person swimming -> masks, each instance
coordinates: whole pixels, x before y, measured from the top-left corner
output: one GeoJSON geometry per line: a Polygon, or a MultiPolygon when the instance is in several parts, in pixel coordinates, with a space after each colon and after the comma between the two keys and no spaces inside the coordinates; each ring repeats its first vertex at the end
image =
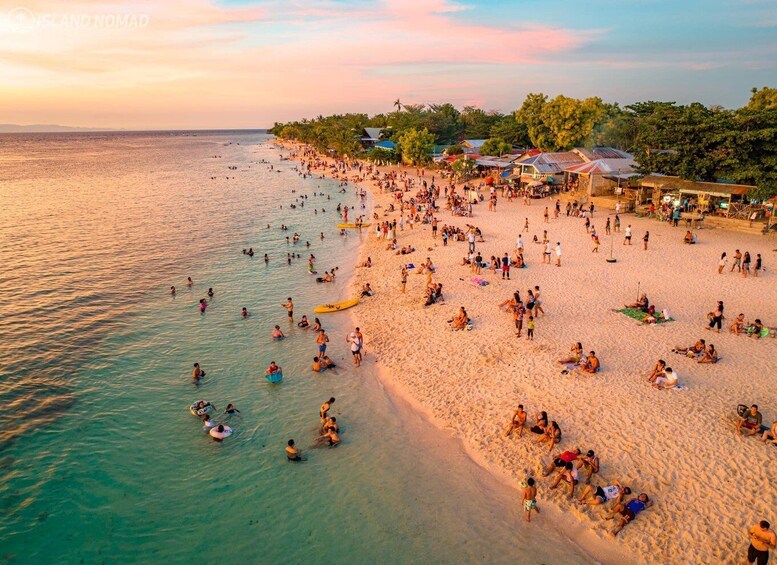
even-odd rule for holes
{"type": "Polygon", "coordinates": [[[297,325],[301,328],[306,329],[306,328],[310,327],[310,323],[305,315],[303,315],[300,321],[297,325]]]}
{"type": "Polygon", "coordinates": [[[187,277],[187,281],[186,283],[187,287],[191,287],[193,284],[192,278],[191,277],[187,277]]]}
{"type": "Polygon", "coordinates": [[[248,256],[253,257],[254,253],[254,252],[252,248],[249,248],[248,252],[247,253],[248,256]]]}
{"type": "Polygon", "coordinates": [[[207,293],[208,297],[212,298],[214,295],[213,289],[211,288],[209,288],[207,293]]]}
{"type": "Polygon", "coordinates": [[[173,296],[175,296],[176,292],[176,290],[175,286],[171,286],[170,289],[170,294],[173,296]]]}
{"type": "Polygon", "coordinates": [[[286,337],[282,330],[281,330],[279,325],[276,325],[273,330],[271,335],[274,340],[278,340],[282,339],[286,337]]]}
{"type": "Polygon", "coordinates": [[[250,315],[246,307],[243,307],[241,311],[241,315],[243,318],[247,318],[250,315]]]}
{"type": "Polygon", "coordinates": [[[241,412],[237,409],[236,409],[232,403],[229,403],[226,408],[224,414],[235,415],[233,414],[238,414],[241,412]]]}
{"type": "Polygon", "coordinates": [[[201,298],[199,304],[199,308],[201,313],[205,313],[206,309],[208,305],[207,301],[205,298],[201,298]]]}

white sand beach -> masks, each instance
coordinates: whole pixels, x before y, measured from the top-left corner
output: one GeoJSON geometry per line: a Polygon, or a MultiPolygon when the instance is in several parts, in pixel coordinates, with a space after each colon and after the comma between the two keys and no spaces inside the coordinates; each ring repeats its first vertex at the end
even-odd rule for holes
{"type": "MultiPolygon", "coordinates": [[[[735,433],[736,405],[758,403],[767,427],[777,419],[777,339],[734,336],[727,328],[740,311],[749,321],[759,318],[768,326],[777,326],[777,288],[772,267],[777,240],[720,230],[698,229],[698,245],[684,245],[685,228],[622,213],[622,231],[631,223],[634,233],[632,246],[623,246],[623,233],[613,233],[615,263],[607,263],[611,239],[603,233],[608,210],[596,210],[591,221],[601,236],[601,248],[596,255],[582,218],[552,215],[555,197],[523,203],[519,197],[511,203],[500,196],[494,213],[485,202],[475,205],[473,217],[453,217],[443,198],[437,200],[439,225],[479,226],[485,241],[476,243],[485,260],[511,252],[527,217],[530,231],[524,233],[526,269],[511,269],[511,281],[484,270],[485,287],[472,284],[470,266],[461,266],[468,242],[433,239],[430,225],[418,224],[397,232],[398,244],[417,248],[411,255],[395,255],[370,227],[360,261],[372,258],[372,268],[359,268],[353,282],[354,294],[368,281],[376,292],[352,311],[366,337],[367,365],[380,368],[381,378],[431,416],[436,425],[453,430],[478,463],[515,484],[517,505],[520,500],[519,482],[530,476],[537,478],[539,515],[515,528],[559,527],[600,560],[654,563],[738,563],[748,543],[747,530],[761,519],[773,519],[777,501],[777,448],[735,433]],[[566,488],[549,489],[552,477],[542,479],[542,468],[552,460],[546,445],[536,445],[534,433],[505,438],[503,432],[518,404],[524,404],[531,423],[541,409],[560,425],[564,437],[552,454],[569,449],[596,450],[602,468],[591,484],[605,486],[615,481],[649,495],[655,505],[643,512],[614,539],[608,532],[615,522],[600,519],[608,506],[582,507],[567,499],[566,488]],[[522,295],[538,284],[545,314],[537,319],[534,341],[516,337],[512,317],[496,306],[518,289],[522,295]],[[410,271],[405,295],[400,292],[401,266],[408,263],[420,264],[429,256],[437,269],[432,279],[443,284],[445,303],[424,307],[425,277],[410,271]],[[578,341],[601,360],[602,371],[594,375],[562,374],[557,361],[578,341]],[[659,310],[666,307],[676,321],[647,326],[614,310],[636,300],[639,288],[659,310]],[[717,269],[721,251],[732,257],[734,249],[762,254],[766,270],[756,278],[717,269]],[[672,352],[674,346],[689,346],[701,337],[714,344],[722,358],[717,364],[704,364],[672,352]],[[646,379],[659,357],[678,373],[683,390],[656,390],[646,379]],[[562,267],[542,263],[543,246],[530,241],[546,229],[551,243],[563,244],[562,267]],[[446,323],[464,305],[473,321],[473,331],[451,331],[446,323]],[[720,335],[707,329],[706,315],[724,300],[726,317],[720,335]],[[642,236],[650,230],[649,250],[643,250],[642,236]],[[551,211],[549,223],[542,223],[545,206],[551,211]]],[[[380,221],[398,218],[400,213],[383,214],[394,196],[365,181],[374,196],[380,221]]],[[[431,184],[432,170],[424,178],[431,184]]]]}

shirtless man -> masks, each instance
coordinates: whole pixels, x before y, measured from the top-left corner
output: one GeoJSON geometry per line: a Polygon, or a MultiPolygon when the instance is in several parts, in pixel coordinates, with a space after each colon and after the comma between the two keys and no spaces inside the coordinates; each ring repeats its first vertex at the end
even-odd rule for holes
{"type": "Polygon", "coordinates": [[[293,302],[291,297],[288,297],[286,303],[280,305],[287,309],[287,313],[289,322],[293,322],[293,302]]]}
{"type": "Polygon", "coordinates": [[[584,364],[576,369],[579,372],[589,374],[594,374],[598,371],[600,367],[600,363],[598,359],[595,355],[595,351],[590,351],[588,356],[584,364]]]}
{"type": "Polygon", "coordinates": [[[199,363],[194,363],[192,374],[192,378],[196,381],[201,378],[205,377],[205,373],[200,367],[199,363]]]}
{"type": "Polygon", "coordinates": [[[579,499],[577,504],[586,505],[597,506],[615,499],[616,505],[621,504],[623,496],[631,494],[630,488],[622,486],[616,479],[611,486],[601,487],[595,487],[587,485],[579,499]]]}
{"type": "Polygon", "coordinates": [[[600,464],[599,458],[593,450],[588,450],[585,455],[581,455],[578,459],[578,463],[577,467],[580,473],[586,475],[585,482],[587,486],[590,482],[592,475],[599,472],[600,464]]]}
{"type": "Polygon", "coordinates": [[[291,439],[287,441],[287,446],[285,449],[286,454],[289,461],[298,462],[304,460],[301,456],[301,450],[295,447],[295,440],[291,439]]]}
{"type": "Polygon", "coordinates": [[[557,487],[562,480],[568,483],[570,488],[568,498],[573,498],[575,485],[578,483],[578,472],[573,463],[569,461],[565,466],[562,472],[558,474],[550,488],[553,489],[557,487]]]}
{"type": "Polygon", "coordinates": [[[641,493],[639,496],[630,500],[625,504],[621,503],[617,504],[609,514],[604,519],[616,518],[618,522],[616,526],[611,532],[614,537],[629,523],[635,519],[640,512],[652,506],[652,502],[645,493],[641,493]]]}
{"type": "Polygon", "coordinates": [[[768,561],[770,549],[774,549],[777,545],[777,537],[771,529],[768,521],[762,520],[758,524],[751,527],[748,533],[751,542],[748,548],[747,563],[757,563],[757,565],[766,565],[768,561]]]}
{"type": "Polygon", "coordinates": [[[331,397],[329,400],[323,403],[320,409],[320,418],[322,419],[322,423],[325,422],[328,416],[328,413],[331,408],[331,405],[335,402],[335,398],[331,397]]]}
{"type": "Polygon", "coordinates": [[[320,329],[317,336],[316,341],[318,345],[319,352],[320,356],[324,354],[328,345],[325,345],[329,342],[329,338],[323,329],[320,329]]]}
{"type": "Polygon", "coordinates": [[[771,429],[764,431],[761,439],[765,442],[770,442],[777,445],[777,421],[776,419],[771,428],[771,429]]]}
{"type": "Polygon", "coordinates": [[[509,437],[514,430],[518,428],[518,437],[522,437],[527,415],[522,404],[520,404],[517,409],[514,413],[510,424],[508,428],[505,432],[505,437],[509,437]]]}
{"type": "Polygon", "coordinates": [[[541,512],[537,506],[536,499],[537,491],[533,477],[526,480],[526,486],[523,491],[522,500],[523,507],[526,513],[526,521],[531,522],[531,515],[532,509],[538,513],[541,512]]]}
{"type": "Polygon", "coordinates": [[[694,345],[686,348],[680,347],[674,347],[673,352],[685,354],[689,357],[703,354],[706,348],[706,343],[704,339],[699,339],[694,345]]]}

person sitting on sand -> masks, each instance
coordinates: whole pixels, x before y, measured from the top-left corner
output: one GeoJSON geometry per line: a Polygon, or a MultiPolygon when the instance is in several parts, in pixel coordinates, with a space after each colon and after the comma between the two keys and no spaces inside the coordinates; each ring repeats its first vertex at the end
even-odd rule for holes
{"type": "Polygon", "coordinates": [[[758,406],[754,404],[749,409],[742,418],[741,417],[737,424],[737,432],[741,432],[744,427],[747,435],[753,436],[760,431],[762,420],[762,414],[758,411],[758,406]]]}
{"type": "Polygon", "coordinates": [[[568,450],[556,456],[548,466],[543,471],[543,476],[547,476],[552,473],[554,469],[558,469],[560,471],[564,469],[567,463],[573,463],[579,459],[581,453],[580,449],[575,449],[573,450],[568,450]]]}
{"type": "Polygon", "coordinates": [[[689,357],[693,357],[698,356],[703,354],[706,348],[706,343],[704,339],[699,339],[693,346],[682,348],[684,347],[675,347],[672,351],[676,353],[683,354],[689,357]]]}
{"type": "Polygon", "coordinates": [[[543,442],[547,442],[549,444],[548,449],[548,453],[550,453],[556,444],[560,443],[562,434],[560,429],[558,425],[555,421],[551,421],[544,433],[541,437],[536,440],[536,443],[539,444],[543,442]]]}
{"type": "Polygon", "coordinates": [[[693,241],[693,236],[690,230],[687,230],[685,235],[684,238],[684,243],[687,244],[691,244],[693,241]]]}
{"type": "Polygon", "coordinates": [[[763,432],[761,440],[765,442],[770,442],[775,445],[777,445],[777,420],[775,420],[771,428],[763,432]]]}
{"type": "Polygon", "coordinates": [[[610,533],[615,536],[629,523],[635,519],[638,514],[653,505],[649,498],[645,493],[641,493],[639,496],[630,500],[626,504],[618,503],[604,519],[609,519],[616,518],[618,522],[614,529],[610,533]]]}
{"type": "Polygon", "coordinates": [[[302,329],[306,329],[310,327],[310,324],[306,316],[307,315],[303,315],[300,321],[297,325],[302,329]]]}
{"type": "Polygon", "coordinates": [[[654,387],[658,389],[668,389],[676,387],[678,383],[678,375],[670,366],[665,369],[664,375],[658,376],[653,384],[654,387]]]}
{"type": "Polygon", "coordinates": [[[548,425],[548,417],[546,411],[540,411],[535,417],[535,425],[530,428],[530,432],[537,434],[544,434],[546,429],[548,425]]]}
{"type": "Polygon", "coordinates": [[[271,335],[273,340],[278,340],[282,339],[286,337],[284,333],[282,331],[279,325],[276,325],[273,330],[271,335]]]}
{"type": "Polygon", "coordinates": [[[593,374],[597,373],[600,369],[600,362],[596,356],[594,351],[590,351],[588,356],[584,363],[576,369],[579,373],[593,374]]]}
{"type": "Polygon", "coordinates": [[[393,239],[392,242],[387,245],[385,249],[388,250],[396,250],[398,246],[398,244],[396,239],[393,239]]]}
{"type": "Polygon", "coordinates": [[[462,330],[466,328],[469,321],[469,319],[465,309],[462,305],[454,318],[449,322],[452,329],[457,330],[462,330]]]}
{"type": "Polygon", "coordinates": [[[648,377],[647,380],[652,383],[660,376],[662,376],[665,372],[666,367],[666,363],[663,359],[659,359],[654,368],[652,372],[648,377]]]}
{"type": "Polygon", "coordinates": [[[365,283],[362,287],[360,295],[362,297],[368,297],[373,296],[374,292],[372,288],[371,287],[370,283],[365,283]]]}
{"type": "Polygon", "coordinates": [[[616,479],[612,485],[603,487],[594,487],[590,485],[586,486],[582,494],[578,500],[578,504],[583,505],[598,506],[615,499],[615,505],[621,504],[623,496],[631,494],[631,488],[622,486],[616,479]]]}
{"type": "Polygon", "coordinates": [[[639,298],[637,302],[630,304],[625,305],[625,308],[636,309],[642,310],[643,312],[647,312],[649,305],[649,301],[645,293],[642,293],[639,298]]]}
{"type": "Polygon", "coordinates": [[[731,325],[730,328],[731,333],[738,335],[746,331],[746,326],[744,313],[740,313],[731,325]]]}
{"type": "Polygon", "coordinates": [[[700,363],[712,364],[717,363],[718,359],[719,359],[718,354],[713,344],[709,344],[706,349],[703,355],[699,358],[697,362],[700,363]]]}
{"type": "Polygon", "coordinates": [[[575,486],[578,482],[578,472],[571,461],[565,464],[563,471],[557,474],[556,478],[550,488],[553,489],[557,487],[562,480],[568,483],[570,489],[568,498],[573,498],[575,486]]]}
{"type": "Polygon", "coordinates": [[[578,459],[578,463],[577,467],[579,471],[582,469],[581,473],[585,475],[585,484],[589,484],[593,474],[598,474],[600,466],[600,460],[593,450],[588,450],[585,455],[581,455],[578,459]]]}
{"type": "Polygon", "coordinates": [[[520,404],[517,409],[514,413],[511,420],[510,424],[505,432],[505,437],[509,437],[514,430],[518,429],[518,437],[522,437],[523,432],[527,417],[527,413],[525,412],[522,404],[520,404]]]}
{"type": "Polygon", "coordinates": [[[760,319],[756,319],[753,324],[748,327],[746,331],[749,337],[753,337],[757,339],[761,339],[764,326],[760,319]]]}
{"type": "Polygon", "coordinates": [[[579,363],[582,357],[583,348],[581,342],[576,342],[570,349],[571,355],[565,358],[559,359],[557,362],[560,364],[565,365],[570,364],[575,365],[579,363]]]}
{"type": "Polygon", "coordinates": [[[507,312],[513,312],[515,307],[520,301],[520,294],[516,291],[511,298],[506,299],[498,305],[499,308],[507,312]]]}
{"type": "Polygon", "coordinates": [[[363,267],[370,268],[372,265],[371,257],[368,257],[366,261],[360,264],[359,267],[363,267]]]}

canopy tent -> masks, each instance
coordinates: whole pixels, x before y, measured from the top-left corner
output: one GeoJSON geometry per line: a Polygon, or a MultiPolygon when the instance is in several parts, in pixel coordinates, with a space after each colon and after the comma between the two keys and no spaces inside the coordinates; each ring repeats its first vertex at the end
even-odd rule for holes
{"type": "Polygon", "coordinates": [[[624,174],[635,175],[634,170],[635,162],[630,158],[616,159],[598,159],[593,161],[571,165],[565,168],[565,172],[576,174],[624,174]]]}

